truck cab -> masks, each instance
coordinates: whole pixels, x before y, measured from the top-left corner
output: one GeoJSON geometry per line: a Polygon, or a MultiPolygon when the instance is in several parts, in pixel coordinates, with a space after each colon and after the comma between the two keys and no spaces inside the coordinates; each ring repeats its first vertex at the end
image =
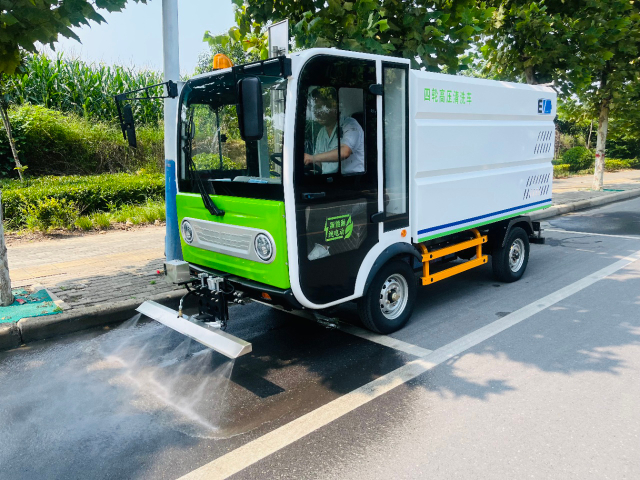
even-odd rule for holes
{"type": "Polygon", "coordinates": [[[381,61],[370,55],[344,54],[333,51],[309,51],[304,55],[277,58],[251,65],[234,67],[188,80],[180,96],[178,126],[179,152],[177,205],[184,259],[196,270],[226,273],[230,279],[267,294],[272,300],[313,309],[323,308],[361,297],[370,267],[388,246],[402,243],[402,249],[414,251],[407,233],[409,222],[408,171],[408,61],[381,61]],[[243,140],[240,136],[237,111],[239,81],[249,77],[261,80],[264,135],[260,140],[243,140]],[[214,216],[203,206],[199,183],[224,215],[214,216]],[[305,157],[316,155],[336,149],[339,157],[333,162],[306,162],[305,157]],[[344,144],[352,142],[345,159],[344,144]]]}

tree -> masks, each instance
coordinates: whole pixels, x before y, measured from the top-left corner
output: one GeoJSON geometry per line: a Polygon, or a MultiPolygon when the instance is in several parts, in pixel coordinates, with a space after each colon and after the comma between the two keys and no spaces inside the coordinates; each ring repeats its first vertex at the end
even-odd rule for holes
{"type": "Polygon", "coordinates": [[[11,283],[8,266],[8,260],[4,234],[3,223],[1,191],[0,189],[0,306],[7,306],[13,304],[14,298],[11,288],[11,283]]]}
{"type": "MultiPolygon", "coordinates": [[[[476,0],[415,0],[409,3],[396,0],[284,0],[276,2],[272,0],[256,0],[245,4],[242,0],[233,0],[236,5],[237,34],[240,39],[250,34],[260,34],[264,25],[287,18],[292,24],[292,33],[298,48],[333,47],[349,50],[397,56],[411,59],[413,68],[425,68],[431,71],[447,71],[453,73],[465,69],[470,59],[464,55],[474,41],[484,29],[491,16],[492,10],[476,0]]],[[[235,31],[230,31],[230,35],[236,35],[235,31]]]]}
{"type": "MultiPolygon", "coordinates": [[[[79,37],[70,28],[89,24],[90,19],[100,24],[106,20],[97,11],[101,9],[111,12],[122,10],[128,0],[53,0],[0,0],[0,113],[12,150],[17,169],[21,180],[24,167],[20,163],[13,139],[8,114],[8,106],[9,100],[6,89],[9,76],[13,75],[20,66],[24,51],[36,52],[36,43],[48,44],[53,48],[60,35],[80,41],[79,37]]],[[[13,301],[6,257],[6,251],[0,213],[0,301],[4,305],[13,301]]],[[[133,0],[137,2],[146,3],[146,0],[133,0]]]]}
{"type": "MultiPolygon", "coordinates": [[[[102,9],[111,12],[121,11],[128,0],[0,0],[0,73],[13,74],[20,63],[20,53],[22,49],[31,52],[36,52],[35,43],[48,44],[53,49],[55,43],[60,35],[80,41],[79,37],[70,28],[89,24],[90,19],[100,24],[106,20],[97,12],[102,9]]],[[[137,2],[146,3],[146,0],[133,0],[137,2]]]]}
{"type": "MultiPolygon", "coordinates": [[[[17,170],[20,180],[23,181],[23,172],[27,167],[22,165],[19,159],[18,153],[14,139],[8,114],[10,100],[9,87],[10,77],[5,73],[0,73],[0,115],[5,130],[15,163],[15,170],[17,170]]],[[[17,72],[20,69],[16,69],[17,72]]]]}
{"type": "Polygon", "coordinates": [[[258,34],[249,34],[241,38],[238,27],[233,27],[226,33],[214,35],[209,31],[205,31],[203,41],[209,44],[210,50],[208,53],[200,57],[196,71],[199,73],[207,72],[212,70],[212,60],[214,55],[220,53],[226,55],[235,65],[248,63],[262,59],[268,58],[268,39],[265,31],[258,34]]]}
{"type": "Polygon", "coordinates": [[[489,68],[496,68],[508,79],[524,77],[529,84],[553,81],[567,97],[575,95],[583,106],[590,110],[598,120],[595,173],[593,189],[602,190],[606,143],[609,117],[622,99],[621,94],[629,83],[638,81],[640,73],[640,7],[637,3],[626,0],[549,0],[540,2],[523,0],[507,0],[498,3],[483,51],[489,68]]]}

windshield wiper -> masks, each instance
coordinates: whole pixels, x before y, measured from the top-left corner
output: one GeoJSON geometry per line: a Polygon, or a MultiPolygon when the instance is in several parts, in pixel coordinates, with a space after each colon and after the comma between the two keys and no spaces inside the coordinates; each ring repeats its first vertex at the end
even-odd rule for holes
{"type": "Polygon", "coordinates": [[[185,133],[187,138],[184,148],[184,157],[186,160],[192,185],[195,184],[196,187],[201,196],[204,205],[211,215],[216,216],[224,216],[225,211],[218,208],[208,194],[200,176],[196,169],[191,156],[192,144],[193,134],[192,136],[193,122],[193,111],[192,109],[185,133]]]}

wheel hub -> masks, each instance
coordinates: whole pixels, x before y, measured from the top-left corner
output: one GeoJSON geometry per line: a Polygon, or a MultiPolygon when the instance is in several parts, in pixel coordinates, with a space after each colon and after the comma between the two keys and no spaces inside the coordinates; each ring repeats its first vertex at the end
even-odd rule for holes
{"type": "Polygon", "coordinates": [[[512,272],[518,272],[522,266],[524,262],[525,252],[525,247],[524,243],[521,238],[516,238],[510,247],[509,254],[509,266],[512,272]]]}
{"type": "Polygon", "coordinates": [[[380,294],[380,308],[383,315],[388,319],[392,320],[398,318],[403,312],[407,304],[408,296],[408,285],[404,277],[398,274],[393,274],[388,277],[382,286],[380,294]]]}

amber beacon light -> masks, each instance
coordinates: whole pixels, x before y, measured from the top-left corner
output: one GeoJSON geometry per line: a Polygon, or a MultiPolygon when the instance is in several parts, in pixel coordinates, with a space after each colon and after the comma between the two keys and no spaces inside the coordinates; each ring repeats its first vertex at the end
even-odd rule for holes
{"type": "Polygon", "coordinates": [[[233,62],[226,55],[218,53],[218,54],[214,55],[213,62],[213,69],[222,69],[229,68],[233,66],[233,62]]]}

